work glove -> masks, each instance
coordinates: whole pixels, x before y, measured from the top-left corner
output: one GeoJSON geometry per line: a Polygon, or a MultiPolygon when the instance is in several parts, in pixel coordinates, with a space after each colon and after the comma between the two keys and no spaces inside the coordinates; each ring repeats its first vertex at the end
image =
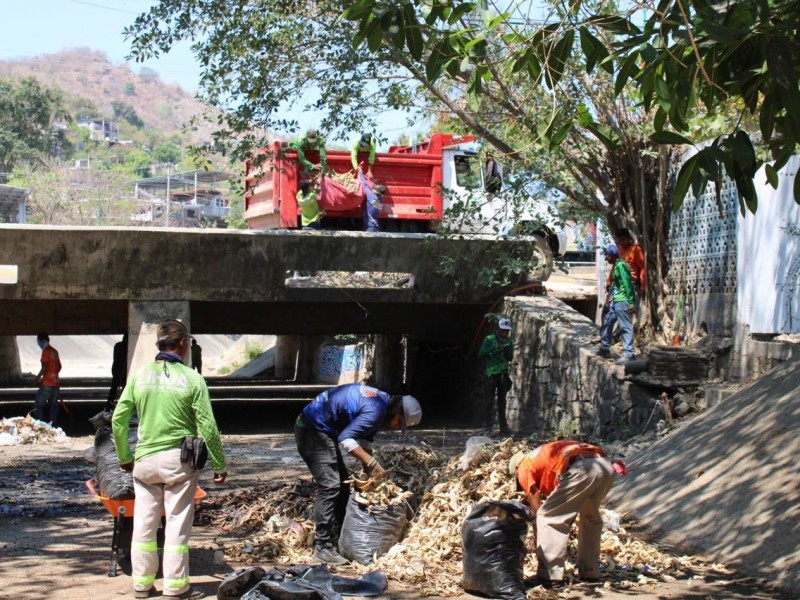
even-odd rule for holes
{"type": "Polygon", "coordinates": [[[213,483],[219,485],[225,482],[227,475],[228,475],[226,471],[225,472],[217,473],[215,472],[213,476],[213,483]]]}
{"type": "Polygon", "coordinates": [[[366,471],[371,480],[378,480],[382,479],[386,472],[385,470],[376,459],[373,458],[372,466],[366,466],[366,471]]]}

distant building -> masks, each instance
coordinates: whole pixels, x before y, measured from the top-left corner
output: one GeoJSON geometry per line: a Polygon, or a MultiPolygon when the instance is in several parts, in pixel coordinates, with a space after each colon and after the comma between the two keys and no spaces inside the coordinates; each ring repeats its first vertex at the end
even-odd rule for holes
{"type": "Polygon", "coordinates": [[[98,118],[94,118],[83,115],[79,115],[75,123],[81,127],[90,129],[90,139],[96,141],[104,141],[116,144],[119,140],[119,126],[115,121],[98,118]]]}
{"type": "MultiPolygon", "coordinates": [[[[131,182],[135,187],[135,196],[139,210],[131,215],[131,220],[140,224],[150,223],[176,227],[195,227],[210,223],[223,228],[226,224],[224,218],[230,210],[229,201],[221,190],[217,189],[217,184],[230,180],[233,176],[226,172],[197,170],[179,173],[168,173],[160,176],[141,179],[131,182]]],[[[154,169],[165,165],[152,165],[154,169]]]]}
{"type": "Polygon", "coordinates": [[[29,189],[0,184],[0,223],[13,223],[22,224],[26,223],[27,204],[27,200],[30,193],[29,189]]]}

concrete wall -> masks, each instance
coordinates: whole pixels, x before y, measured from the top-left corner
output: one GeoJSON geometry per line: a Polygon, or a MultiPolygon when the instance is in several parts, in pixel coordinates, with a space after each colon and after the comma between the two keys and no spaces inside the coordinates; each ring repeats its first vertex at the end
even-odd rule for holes
{"type": "Polygon", "coordinates": [[[646,427],[653,414],[657,395],[654,390],[634,385],[623,379],[625,369],[595,355],[599,345],[599,333],[595,324],[560,301],[547,297],[518,297],[507,299],[505,312],[512,319],[515,354],[510,373],[514,383],[507,412],[510,426],[522,432],[548,435],[559,431],[566,434],[579,432],[609,440],[624,439],[646,427]]]}
{"type": "Polygon", "coordinates": [[[20,356],[15,336],[0,336],[0,384],[15,383],[20,379],[21,371],[20,356]]]}

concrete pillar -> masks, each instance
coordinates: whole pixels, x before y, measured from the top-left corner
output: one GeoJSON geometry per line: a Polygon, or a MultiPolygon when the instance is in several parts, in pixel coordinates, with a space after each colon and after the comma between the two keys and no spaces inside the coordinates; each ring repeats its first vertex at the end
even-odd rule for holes
{"type": "Polygon", "coordinates": [[[295,381],[298,383],[314,383],[317,379],[317,358],[319,354],[319,350],[324,340],[324,336],[318,335],[305,335],[301,337],[297,363],[297,372],[295,381]]]}
{"type": "Polygon", "coordinates": [[[4,384],[9,383],[15,383],[19,382],[21,375],[21,369],[19,352],[15,336],[0,336],[0,383],[4,384]]]}
{"type": "Polygon", "coordinates": [[[400,393],[403,389],[404,370],[405,360],[405,347],[402,334],[373,335],[374,351],[374,358],[372,380],[375,387],[391,393],[400,393]]]}
{"type": "MultiPolygon", "coordinates": [[[[153,360],[158,351],[156,345],[156,332],[158,324],[162,321],[168,319],[180,319],[191,331],[190,320],[190,305],[188,301],[168,301],[166,302],[133,302],[129,303],[128,320],[128,331],[129,339],[128,350],[129,378],[147,363],[153,360]]],[[[186,364],[190,366],[190,352],[185,359],[186,364]]]]}
{"type": "Polygon", "coordinates": [[[275,349],[275,379],[291,380],[295,378],[297,359],[300,346],[301,335],[280,335],[276,336],[275,349]]]}

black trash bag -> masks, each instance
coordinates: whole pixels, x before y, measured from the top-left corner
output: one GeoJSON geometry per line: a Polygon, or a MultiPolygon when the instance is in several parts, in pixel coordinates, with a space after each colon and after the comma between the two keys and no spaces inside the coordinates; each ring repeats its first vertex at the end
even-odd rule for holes
{"type": "Polygon", "coordinates": [[[357,503],[351,495],[348,502],[340,536],[338,546],[340,554],[349,560],[358,562],[365,565],[371,563],[376,558],[384,554],[401,539],[408,522],[408,508],[406,504],[365,508],[357,503]]]}
{"type": "MultiPolygon", "coordinates": [[[[331,574],[326,565],[312,567],[308,565],[292,565],[283,572],[274,567],[265,573],[264,578],[242,596],[241,600],[342,600],[342,595],[363,597],[378,596],[387,589],[387,579],[381,572],[371,572],[354,579],[335,576],[331,574]]],[[[218,591],[218,598],[223,598],[218,591]]]]}
{"type": "Polygon", "coordinates": [[[241,597],[241,600],[260,600],[264,599],[275,600],[342,600],[342,596],[337,593],[319,589],[307,582],[300,579],[280,582],[268,580],[261,580],[256,586],[241,597]]]}
{"type": "Polygon", "coordinates": [[[525,543],[529,521],[533,521],[533,515],[528,507],[516,501],[492,501],[477,504],[467,517],[462,526],[463,558],[463,569],[462,588],[469,593],[475,593],[502,600],[525,600],[526,594],[523,579],[523,565],[526,552],[525,543]]]}
{"type": "Polygon", "coordinates": [[[264,568],[257,566],[247,567],[235,571],[226,576],[220,584],[217,593],[218,600],[237,600],[241,597],[243,593],[253,588],[255,584],[263,579],[267,574],[264,568]]]}
{"type": "Polygon", "coordinates": [[[388,586],[388,582],[384,574],[379,571],[368,572],[356,578],[348,578],[332,575],[325,564],[308,569],[302,576],[302,580],[313,584],[318,587],[347,596],[371,597],[381,595],[388,586]]]}
{"type": "Polygon", "coordinates": [[[113,412],[104,410],[89,419],[90,422],[93,426],[96,432],[101,426],[111,427],[113,412]]]}
{"type": "Polygon", "coordinates": [[[96,478],[100,492],[104,496],[117,500],[134,499],[134,489],[132,473],[125,472],[120,469],[111,428],[102,425],[96,432],[95,437],[96,467],[97,467],[96,478]]]}

